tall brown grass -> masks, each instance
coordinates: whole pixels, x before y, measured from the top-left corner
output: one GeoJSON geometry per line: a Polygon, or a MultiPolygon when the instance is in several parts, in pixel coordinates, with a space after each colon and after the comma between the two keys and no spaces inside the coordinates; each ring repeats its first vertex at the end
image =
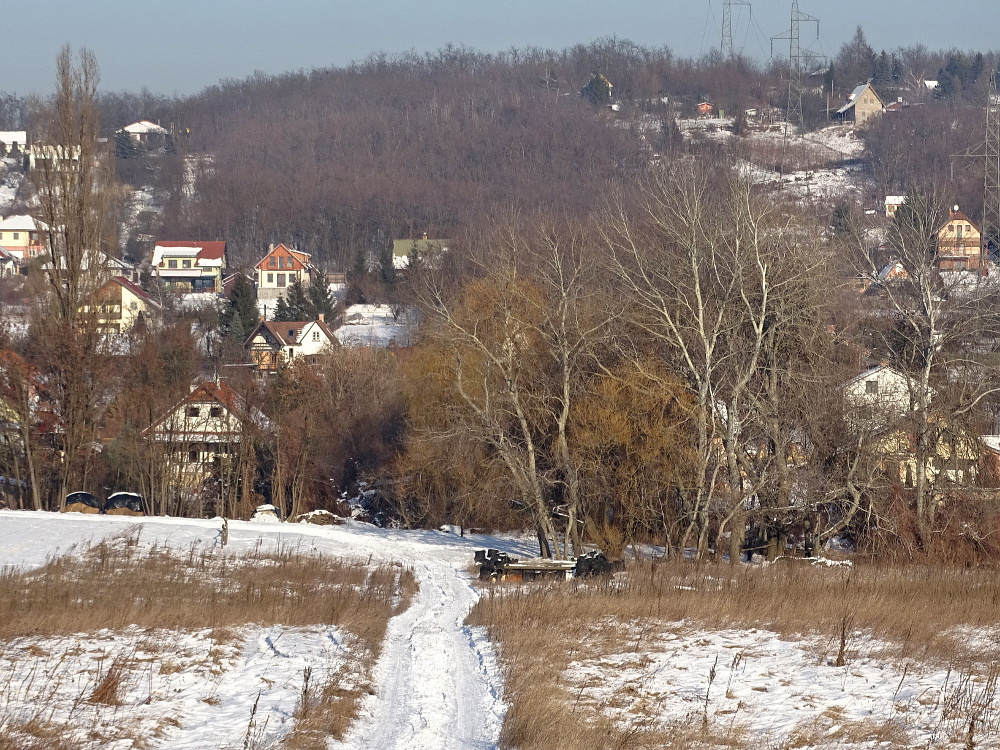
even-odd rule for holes
{"type": "MultiPolygon", "coordinates": [[[[217,642],[238,637],[238,629],[252,624],[298,626],[335,624],[351,636],[350,678],[345,685],[343,673],[331,672],[315,687],[314,695],[322,700],[310,700],[308,732],[316,736],[341,735],[356,715],[361,696],[370,689],[371,669],[380,651],[388,620],[407,607],[417,587],[412,573],[398,566],[371,566],[303,553],[292,545],[266,552],[259,548],[249,554],[226,554],[214,549],[150,547],[139,545],[139,527],[74,554],[55,559],[33,572],[0,572],[0,644],[23,636],[42,637],[78,634],[83,638],[102,629],[114,631],[131,626],[182,631],[209,628],[217,642]]],[[[94,703],[117,705],[120,689],[136,666],[126,658],[111,663],[88,699],[94,703]]],[[[19,736],[17,748],[49,747],[42,728],[0,715],[0,735],[19,736]]],[[[52,748],[73,748],[72,732],[57,732],[61,739],[52,748]]],[[[0,750],[8,748],[0,738],[0,750]]]]}
{"type": "Polygon", "coordinates": [[[586,750],[611,747],[632,748],[742,747],[739,736],[707,736],[699,722],[672,728],[668,736],[639,721],[635,726],[623,726],[575,709],[575,696],[561,680],[562,673],[589,645],[616,653],[643,650],[643,640],[660,632],[665,623],[683,623],[689,627],[766,629],[791,638],[808,637],[825,649],[822,659],[857,659],[859,644],[882,644],[877,655],[886,659],[907,658],[946,666],[956,673],[973,674],[989,669],[990,662],[1000,660],[1000,646],[985,647],[980,639],[968,643],[968,630],[995,629],[1000,621],[1000,577],[997,570],[923,567],[889,567],[867,564],[844,568],[817,567],[795,562],[760,567],[649,562],[634,564],[627,573],[612,580],[539,586],[490,585],[468,618],[470,624],[485,626],[498,648],[506,677],[505,690],[510,706],[503,731],[501,746],[521,750],[586,750]],[[599,623],[612,621],[622,626],[602,629],[599,623]],[[610,640],[594,644],[595,631],[610,640]]]}

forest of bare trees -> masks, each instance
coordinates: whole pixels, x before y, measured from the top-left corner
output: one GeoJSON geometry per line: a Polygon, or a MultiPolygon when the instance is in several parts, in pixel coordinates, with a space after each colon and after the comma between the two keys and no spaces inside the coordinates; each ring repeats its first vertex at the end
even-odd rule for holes
{"type": "Polygon", "coordinates": [[[594,543],[614,555],[640,540],[705,557],[811,551],[832,540],[905,554],[992,555],[997,476],[975,437],[996,432],[999,328],[995,275],[944,275],[935,264],[935,232],[956,202],[974,217],[982,211],[981,96],[997,56],[910,48],[875,54],[859,29],[809,96],[813,122],[825,121],[825,104],[871,78],[888,102],[903,97],[912,105],[862,128],[865,188],[850,200],[802,200],[751,177],[744,134],[725,141],[684,139],[675,122],[708,98],[729,112],[783,107],[783,66],[711,57],[694,61],[612,39],[556,52],[528,49],[493,56],[453,46],[428,55],[374,56],[351,67],[227,81],[187,99],[98,92],[97,62],[87,53],[59,57],[57,93],[45,103],[0,96],[0,125],[26,125],[38,139],[78,159],[78,169],[32,169],[14,206],[51,226],[48,272],[36,269],[16,292],[7,279],[0,292],[27,311],[28,327],[0,326],[0,465],[10,505],[56,509],[71,490],[139,490],[157,513],[245,517],[266,500],[291,519],[316,508],[335,510],[364,487],[371,515],[412,526],[531,527],[543,555],[569,556],[594,543]],[[137,232],[121,247],[121,198],[145,179],[165,196],[156,237],[226,239],[232,267],[245,269],[276,241],[309,253],[323,270],[347,272],[354,296],[420,311],[412,345],[390,350],[341,348],[259,379],[217,310],[188,311],[165,296],[158,328],[135,333],[127,346],[109,349],[89,301],[104,258],[144,251],[137,232]],[[199,495],[171,491],[170,448],[147,439],[148,428],[200,381],[215,379],[269,419],[251,426],[199,495]],[[881,361],[908,378],[905,415],[852,417],[843,384],[881,361]],[[171,125],[171,149],[116,158],[104,137],[138,117],[171,125]],[[383,264],[392,240],[423,235],[454,238],[446,256],[399,273],[383,264]],[[595,72],[612,81],[617,110],[589,102],[579,91],[595,72]],[[905,194],[908,201],[892,221],[870,216],[884,194],[905,194]],[[906,271],[891,284],[879,279],[888,262],[906,271]],[[948,82],[933,93],[922,81],[931,75],[948,82]]]}

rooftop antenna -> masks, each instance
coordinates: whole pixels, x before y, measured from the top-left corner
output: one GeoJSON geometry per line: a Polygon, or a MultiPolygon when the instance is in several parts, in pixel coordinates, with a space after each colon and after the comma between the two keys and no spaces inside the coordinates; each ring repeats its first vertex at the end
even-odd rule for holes
{"type": "Polygon", "coordinates": [[[751,3],[747,0],[724,0],[723,4],[722,21],[721,53],[725,61],[731,60],[734,56],[731,19],[732,15],[732,6],[746,6],[751,8],[750,12],[752,15],[752,8],[751,3]]]}
{"type": "Polygon", "coordinates": [[[800,28],[803,23],[815,23],[817,40],[819,36],[819,19],[799,11],[798,0],[792,0],[790,30],[771,38],[773,54],[775,40],[789,40],[789,75],[788,98],[786,113],[786,136],[789,126],[801,129],[803,125],[802,104],[802,76],[804,63],[822,57],[821,55],[801,46],[800,28]]]}

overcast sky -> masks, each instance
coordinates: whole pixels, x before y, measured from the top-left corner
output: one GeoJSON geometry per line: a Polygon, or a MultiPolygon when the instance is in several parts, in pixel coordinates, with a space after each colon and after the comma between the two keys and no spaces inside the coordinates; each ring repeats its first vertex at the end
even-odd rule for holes
{"type": "MultiPolygon", "coordinates": [[[[91,48],[100,62],[104,90],[137,90],[144,86],[159,94],[188,94],[226,78],[243,78],[258,70],[271,73],[348,64],[376,52],[433,51],[450,42],[486,51],[532,46],[558,49],[612,35],[648,46],[666,46],[682,57],[697,56],[719,46],[723,0],[574,0],[425,0],[418,2],[355,0],[171,0],[167,2],[119,2],[115,0],[37,0],[19,5],[5,20],[17,41],[0,46],[0,90],[19,93],[49,93],[53,87],[55,57],[63,43],[91,48]]],[[[800,11],[820,18],[818,46],[814,30],[803,28],[803,40],[832,56],[860,24],[876,51],[920,43],[933,50],[954,47],[984,51],[1000,47],[1000,0],[800,0],[800,11]]],[[[744,7],[734,18],[734,46],[761,60],[770,53],[768,37],[788,30],[791,0],[763,0],[753,3],[751,20],[744,7]]]]}

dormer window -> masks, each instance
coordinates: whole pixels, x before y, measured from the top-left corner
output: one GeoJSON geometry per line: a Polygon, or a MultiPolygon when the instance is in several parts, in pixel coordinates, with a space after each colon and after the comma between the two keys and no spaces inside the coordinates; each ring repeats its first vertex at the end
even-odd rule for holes
{"type": "Polygon", "coordinates": [[[189,259],[184,259],[182,262],[183,268],[188,269],[192,268],[192,261],[189,259]]]}
{"type": "Polygon", "coordinates": [[[172,269],[176,269],[177,267],[177,261],[176,259],[172,259],[167,261],[168,265],[168,268],[172,269]]]}
{"type": "Polygon", "coordinates": [[[295,332],[296,333],[294,329],[289,329],[288,334],[289,339],[294,340],[295,336],[295,332]]]}

